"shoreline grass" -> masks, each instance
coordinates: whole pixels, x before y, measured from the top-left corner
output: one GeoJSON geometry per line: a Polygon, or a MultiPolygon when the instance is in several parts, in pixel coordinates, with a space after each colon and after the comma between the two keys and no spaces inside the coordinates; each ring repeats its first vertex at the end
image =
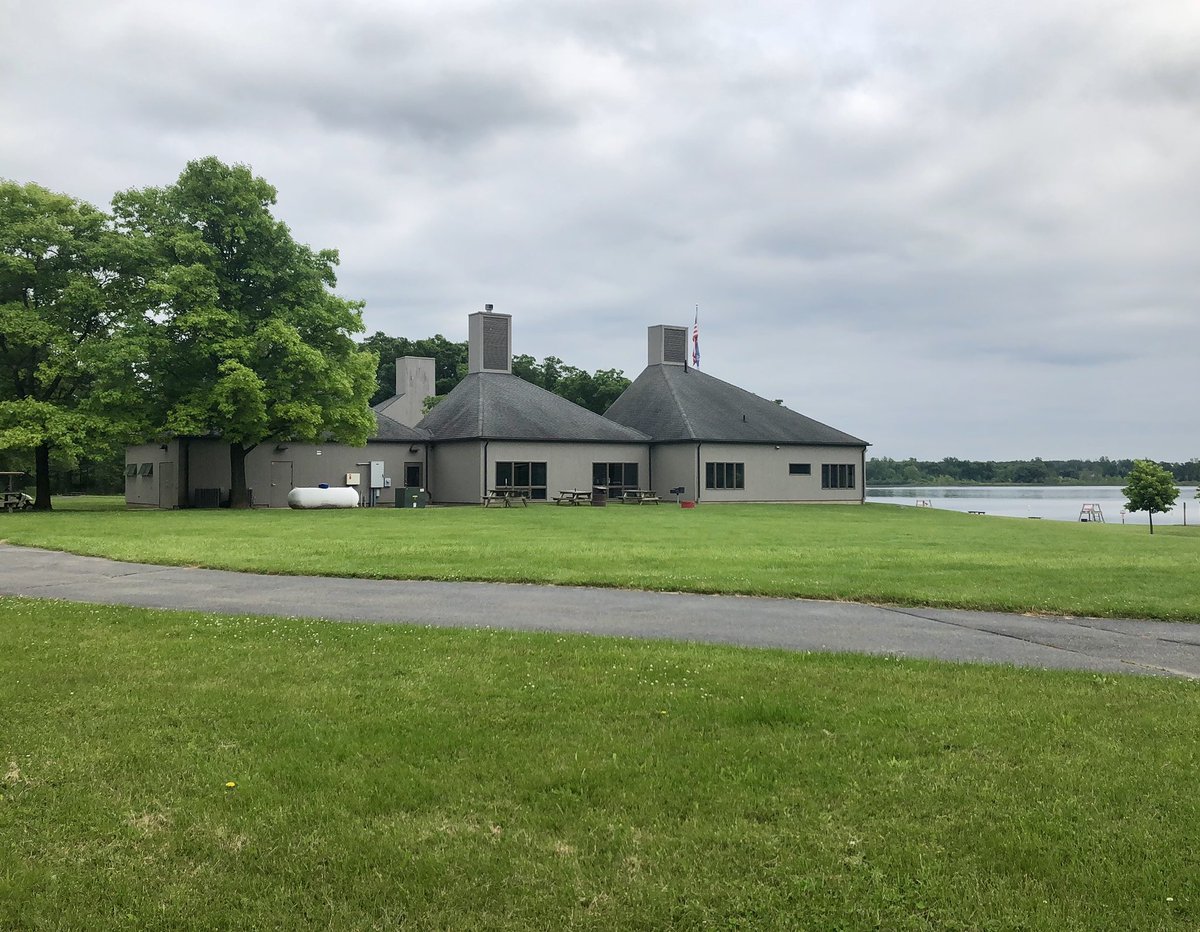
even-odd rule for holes
{"type": "Polygon", "coordinates": [[[145,610],[0,597],[0,928],[659,929],[663,928],[1194,929],[1200,921],[1197,684],[1182,681],[481,630],[461,631],[145,610]]]}
{"type": "Polygon", "coordinates": [[[1200,589],[1193,584],[1200,561],[1200,529],[1169,526],[1152,535],[1133,526],[1030,521],[883,505],[845,506],[720,505],[687,510],[669,507],[376,509],[339,511],[158,511],[86,510],[86,502],[77,510],[3,516],[0,537],[11,543],[139,562],[278,574],[557,584],[802,598],[1088,616],[1200,621],[1200,589]]]}

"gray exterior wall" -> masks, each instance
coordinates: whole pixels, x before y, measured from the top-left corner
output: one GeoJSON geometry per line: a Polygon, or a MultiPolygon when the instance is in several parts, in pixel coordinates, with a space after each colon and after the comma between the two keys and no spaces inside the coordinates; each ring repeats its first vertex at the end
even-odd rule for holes
{"type": "Polygon", "coordinates": [[[524,442],[492,440],[488,445],[485,480],[488,487],[495,486],[495,462],[500,461],[525,461],[546,462],[548,496],[551,500],[559,490],[574,489],[592,489],[592,465],[596,462],[626,462],[638,464],[639,482],[647,489],[652,481],[656,490],[661,488],[658,475],[650,476],[650,458],[647,444],[637,443],[627,444],[567,442],[524,442]]]}
{"type": "Polygon", "coordinates": [[[434,480],[431,489],[432,500],[437,503],[478,503],[483,499],[481,466],[483,442],[476,440],[437,443],[431,447],[430,470],[434,480]]]}
{"type": "Polygon", "coordinates": [[[685,486],[686,497],[705,502],[770,502],[861,503],[864,499],[865,463],[865,447],[840,447],[809,445],[775,445],[703,443],[659,444],[654,450],[656,486],[667,487],[685,486]],[[745,489],[705,489],[706,466],[708,462],[744,463],[745,489]],[[855,465],[855,489],[821,489],[821,465],[842,463],[855,465]],[[811,475],[789,475],[790,463],[809,463],[811,475]],[[697,472],[697,446],[700,451],[698,477],[697,472]]]}
{"type": "MultiPolygon", "coordinates": [[[[246,477],[256,507],[286,507],[286,496],[292,487],[313,487],[324,481],[332,487],[344,487],[346,472],[361,472],[360,499],[369,496],[370,468],[356,464],[383,461],[384,476],[392,479],[392,487],[378,490],[376,505],[394,505],[396,489],[404,487],[406,463],[420,463],[423,485],[428,483],[425,444],[374,442],[361,447],[332,444],[288,444],[279,449],[272,443],[259,445],[247,455],[246,477]]],[[[154,475],[150,477],[126,477],[126,503],[133,506],[176,507],[192,503],[196,489],[218,488],[224,501],[228,496],[230,485],[229,449],[227,444],[210,440],[187,441],[188,453],[187,480],[185,484],[180,467],[180,441],[171,441],[164,452],[157,443],[127,447],[125,463],[154,463],[154,475]],[[163,496],[170,493],[173,481],[177,490],[172,505],[166,505],[163,496]]]]}
{"type": "Polygon", "coordinates": [[[657,491],[664,497],[671,488],[683,487],[685,491],[681,497],[687,500],[697,500],[698,494],[702,494],[702,489],[697,488],[696,462],[696,443],[660,444],[653,446],[651,455],[654,479],[657,491]]]}
{"type": "MultiPolygon", "coordinates": [[[[592,484],[592,467],[595,462],[630,462],[638,464],[640,482],[647,488],[650,482],[650,460],[647,444],[630,444],[514,441],[492,440],[434,444],[431,454],[431,470],[435,477],[432,495],[435,503],[480,503],[486,488],[495,487],[495,464],[499,461],[546,462],[548,501],[562,489],[590,489],[592,484]]],[[[660,486],[655,476],[655,489],[660,486]]]]}
{"type": "Polygon", "coordinates": [[[125,461],[127,469],[131,465],[137,467],[138,475],[125,477],[125,494],[127,506],[178,508],[180,503],[178,461],[179,447],[177,440],[166,444],[150,443],[126,447],[125,461]],[[152,475],[144,476],[140,474],[145,463],[150,465],[152,475]]]}

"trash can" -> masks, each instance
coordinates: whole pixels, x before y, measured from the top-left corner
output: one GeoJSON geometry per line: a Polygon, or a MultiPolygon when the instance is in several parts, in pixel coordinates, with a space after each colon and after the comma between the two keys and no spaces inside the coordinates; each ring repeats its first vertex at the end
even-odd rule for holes
{"type": "Polygon", "coordinates": [[[605,506],[607,502],[608,492],[607,486],[593,486],[591,504],[593,506],[605,506]]]}

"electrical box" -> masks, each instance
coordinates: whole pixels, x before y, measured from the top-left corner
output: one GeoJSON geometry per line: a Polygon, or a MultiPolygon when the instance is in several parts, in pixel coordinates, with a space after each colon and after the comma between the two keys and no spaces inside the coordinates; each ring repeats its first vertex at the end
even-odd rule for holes
{"type": "Polygon", "coordinates": [[[384,461],[370,461],[369,467],[370,471],[370,483],[369,487],[373,489],[379,489],[384,487],[384,461]]]}
{"type": "Polygon", "coordinates": [[[384,477],[383,482],[383,488],[392,488],[392,479],[389,477],[384,477]]]}
{"type": "Polygon", "coordinates": [[[345,475],[345,484],[348,486],[357,486],[361,484],[361,474],[357,472],[347,472],[345,475]]]}

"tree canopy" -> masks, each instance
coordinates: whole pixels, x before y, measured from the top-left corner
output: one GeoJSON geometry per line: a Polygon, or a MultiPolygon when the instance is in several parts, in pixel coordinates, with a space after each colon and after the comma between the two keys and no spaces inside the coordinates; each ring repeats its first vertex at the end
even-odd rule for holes
{"type": "Polygon", "coordinates": [[[0,450],[33,451],[35,464],[35,509],[50,509],[50,458],[73,466],[81,456],[100,455],[136,432],[137,406],[127,403],[134,387],[129,371],[135,355],[127,342],[132,317],[114,269],[119,263],[119,243],[106,214],[86,203],[37,185],[0,182],[0,450]]]}
{"type": "Polygon", "coordinates": [[[286,440],[364,443],[375,426],[368,402],[375,383],[376,355],[355,345],[350,334],[362,331],[361,303],[334,296],[336,251],[312,249],[295,241],[286,225],[272,216],[277,191],[244,165],[229,166],[212,157],[190,162],[172,186],[125,191],[114,198],[114,213],[119,229],[129,236],[132,265],[144,283],[145,382],[154,387],[147,400],[153,428],[162,435],[222,437],[230,446],[231,504],[246,506],[245,455],[260,443],[286,440]]]}
{"type": "MultiPolygon", "coordinates": [[[[467,374],[468,358],[468,342],[451,342],[439,333],[433,337],[415,340],[377,332],[362,341],[362,346],[378,354],[377,383],[372,405],[395,395],[395,359],[404,356],[432,357],[435,361],[436,394],[440,397],[452,390],[467,374]]],[[[512,373],[520,378],[554,393],[596,413],[603,413],[631,383],[620,369],[598,370],[593,374],[565,364],[558,357],[548,356],[539,364],[534,357],[522,354],[512,356],[512,373]]]]}
{"type": "Polygon", "coordinates": [[[1150,460],[1136,460],[1128,477],[1128,485],[1122,489],[1127,498],[1127,509],[1132,512],[1148,511],[1150,521],[1150,533],[1153,534],[1153,514],[1166,512],[1173,506],[1179,493],[1173,477],[1167,470],[1150,460]]]}

